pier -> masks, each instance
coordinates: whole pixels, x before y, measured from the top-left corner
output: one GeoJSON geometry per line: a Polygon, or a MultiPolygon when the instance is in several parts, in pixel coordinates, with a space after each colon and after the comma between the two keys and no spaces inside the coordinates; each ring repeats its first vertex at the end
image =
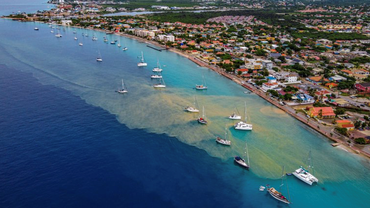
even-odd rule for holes
{"type": "Polygon", "coordinates": [[[146,46],[153,49],[161,52],[163,50],[165,50],[165,48],[159,47],[152,45],[147,44],[146,46]]]}

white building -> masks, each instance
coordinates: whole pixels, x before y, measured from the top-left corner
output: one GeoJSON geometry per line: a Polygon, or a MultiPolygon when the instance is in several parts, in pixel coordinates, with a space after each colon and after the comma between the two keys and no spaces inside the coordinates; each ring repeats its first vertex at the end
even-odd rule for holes
{"type": "Polygon", "coordinates": [[[175,42],[175,37],[172,35],[169,35],[165,36],[164,40],[166,41],[164,42],[175,42]]]}
{"type": "Polygon", "coordinates": [[[291,73],[287,76],[286,77],[285,81],[289,83],[296,83],[298,80],[299,75],[296,73],[291,73]]]}

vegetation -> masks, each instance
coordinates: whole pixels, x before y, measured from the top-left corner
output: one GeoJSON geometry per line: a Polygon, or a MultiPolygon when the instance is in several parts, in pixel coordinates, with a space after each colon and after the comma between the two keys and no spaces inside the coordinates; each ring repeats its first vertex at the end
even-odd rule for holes
{"type": "Polygon", "coordinates": [[[335,130],[339,133],[345,136],[349,135],[348,134],[347,129],[346,128],[342,128],[336,127],[335,130]]]}
{"type": "Polygon", "coordinates": [[[338,40],[355,40],[355,39],[359,40],[368,39],[368,37],[364,35],[356,33],[342,33],[324,32],[320,32],[313,30],[314,31],[304,32],[305,33],[292,32],[291,35],[295,38],[299,38],[303,39],[306,38],[311,39],[309,38],[316,39],[328,39],[333,41],[338,40]]]}
{"type": "Polygon", "coordinates": [[[354,138],[355,143],[360,144],[367,144],[367,140],[364,138],[356,138],[355,140],[354,138]]]}

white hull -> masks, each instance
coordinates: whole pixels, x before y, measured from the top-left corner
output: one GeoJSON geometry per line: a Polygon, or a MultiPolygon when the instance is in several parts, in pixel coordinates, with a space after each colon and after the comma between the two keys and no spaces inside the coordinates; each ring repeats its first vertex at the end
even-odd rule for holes
{"type": "Polygon", "coordinates": [[[234,129],[237,130],[243,130],[247,131],[248,130],[252,130],[252,124],[248,124],[243,122],[238,122],[238,123],[234,125],[234,129]]]}
{"type": "Polygon", "coordinates": [[[161,79],[163,77],[160,75],[151,75],[151,78],[154,79],[161,79]]]}
{"type": "Polygon", "coordinates": [[[139,65],[137,66],[142,67],[147,66],[147,63],[141,63],[143,62],[137,64],[139,65]]]}
{"type": "Polygon", "coordinates": [[[317,183],[318,181],[319,180],[310,173],[302,168],[298,168],[300,169],[295,170],[292,174],[299,179],[304,182],[308,184],[308,185],[312,185],[315,181],[317,183]]]}
{"type": "Polygon", "coordinates": [[[230,146],[231,145],[231,141],[229,140],[222,139],[218,137],[216,139],[217,144],[218,143],[226,146],[230,146]]]}
{"type": "Polygon", "coordinates": [[[155,68],[151,71],[156,72],[162,72],[162,69],[158,68],[155,68]]]}
{"type": "Polygon", "coordinates": [[[277,200],[287,204],[291,204],[290,203],[284,196],[284,198],[280,198],[282,197],[281,193],[278,192],[273,188],[269,188],[267,189],[270,195],[277,200]],[[275,192],[273,191],[275,190],[275,192]]]}
{"type": "Polygon", "coordinates": [[[129,49],[128,48],[125,47],[121,50],[125,51],[129,49]]]}
{"type": "Polygon", "coordinates": [[[101,62],[104,61],[100,58],[97,58],[96,60],[97,62],[101,62]]]}
{"type": "Polygon", "coordinates": [[[199,111],[199,110],[192,107],[188,107],[184,109],[188,112],[194,113],[198,113],[199,111]]]}
{"type": "Polygon", "coordinates": [[[246,163],[244,159],[240,158],[241,159],[237,159],[237,157],[235,157],[234,160],[237,164],[245,168],[249,169],[249,167],[247,163],[246,163]]]}
{"type": "Polygon", "coordinates": [[[124,94],[128,92],[127,90],[118,90],[117,92],[121,94],[124,94]]]}
{"type": "Polygon", "coordinates": [[[55,34],[55,37],[60,38],[63,36],[61,34],[57,34],[56,36],[55,34]]]}
{"type": "Polygon", "coordinates": [[[229,116],[229,119],[234,120],[241,120],[241,116],[233,114],[234,115],[229,116]]]}
{"type": "Polygon", "coordinates": [[[208,88],[205,86],[201,85],[197,85],[196,88],[198,90],[205,90],[208,88]]]}
{"type": "Polygon", "coordinates": [[[166,88],[166,85],[160,84],[156,84],[158,85],[153,85],[154,88],[166,88]]]}

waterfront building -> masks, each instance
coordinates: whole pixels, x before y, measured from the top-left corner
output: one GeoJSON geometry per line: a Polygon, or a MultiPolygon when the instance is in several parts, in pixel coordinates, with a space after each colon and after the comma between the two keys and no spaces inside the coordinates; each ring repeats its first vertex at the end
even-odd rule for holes
{"type": "Polygon", "coordinates": [[[333,107],[313,107],[309,109],[308,114],[311,117],[324,118],[322,119],[334,118],[335,116],[335,114],[332,108],[333,107]]]}

